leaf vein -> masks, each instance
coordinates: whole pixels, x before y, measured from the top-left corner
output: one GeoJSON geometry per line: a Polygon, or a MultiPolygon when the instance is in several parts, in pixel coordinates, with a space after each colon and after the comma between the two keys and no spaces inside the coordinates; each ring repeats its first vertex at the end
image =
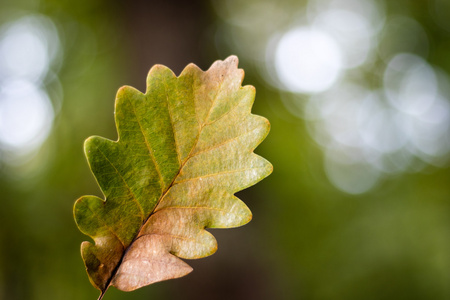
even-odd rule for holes
{"type": "Polygon", "coordinates": [[[181,167],[180,151],[179,146],[177,140],[177,134],[174,126],[174,122],[171,111],[167,85],[166,80],[164,80],[164,85],[165,89],[166,99],[167,108],[169,116],[171,126],[173,134],[173,137],[175,145],[177,156],[178,161],[181,167]]]}
{"type": "Polygon", "coordinates": [[[145,136],[141,123],[139,119],[134,105],[131,100],[127,98],[131,105],[133,109],[133,112],[135,116],[140,129],[146,146],[152,159],[154,165],[160,179],[161,185],[162,186],[164,181],[159,168],[159,164],[157,162],[153,152],[152,148],[151,148],[146,136],[145,136]]]}
{"type": "Polygon", "coordinates": [[[166,206],[168,207],[164,207],[154,212],[160,212],[167,209],[200,209],[213,210],[218,211],[222,213],[227,213],[222,209],[213,207],[201,206],[166,206]]]}
{"type": "Polygon", "coordinates": [[[243,99],[239,100],[241,101],[236,101],[238,102],[225,113],[223,114],[218,118],[212,121],[205,124],[204,125],[204,126],[208,126],[213,124],[217,122],[232,112],[237,108],[243,99]]]}
{"type": "Polygon", "coordinates": [[[191,157],[191,158],[203,153],[206,152],[213,150],[236,140],[239,139],[239,138],[251,133],[256,130],[260,128],[256,127],[249,131],[232,138],[226,140],[221,143],[214,145],[210,147],[194,153],[191,157]]]}
{"type": "Polygon", "coordinates": [[[190,178],[183,180],[179,181],[175,181],[173,185],[180,184],[186,182],[195,180],[200,179],[217,176],[219,175],[223,175],[235,173],[243,172],[251,170],[261,169],[265,169],[265,167],[252,167],[254,168],[249,168],[236,170],[220,172],[213,173],[196,177],[190,178]]]}
{"type": "Polygon", "coordinates": [[[125,250],[125,245],[124,243],[119,237],[113,229],[104,222],[102,218],[100,218],[100,216],[88,206],[87,206],[88,208],[95,217],[107,228],[122,245],[125,250]]]}
{"type": "Polygon", "coordinates": [[[211,103],[211,105],[209,109],[208,113],[205,119],[203,125],[202,123],[202,128],[204,127],[206,123],[210,116],[214,106],[217,100],[222,88],[222,86],[224,79],[222,79],[219,84],[219,86],[216,93],[214,98],[211,103]]]}
{"type": "Polygon", "coordinates": [[[116,172],[124,183],[129,192],[131,197],[133,200],[138,206],[140,210],[142,215],[141,219],[144,218],[144,212],[142,207],[140,203],[138,202],[136,197],[130,187],[125,180],[122,175],[115,166],[108,158],[103,152],[100,148],[96,147],[99,151],[113,168],[114,168],[116,172]]]}

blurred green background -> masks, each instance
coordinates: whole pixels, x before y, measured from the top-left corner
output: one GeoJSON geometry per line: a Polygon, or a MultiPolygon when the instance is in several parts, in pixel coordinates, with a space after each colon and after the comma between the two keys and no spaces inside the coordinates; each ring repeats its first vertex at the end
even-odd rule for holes
{"type": "Polygon", "coordinates": [[[411,1],[351,0],[248,0],[183,1],[31,0],[0,1],[0,299],[96,299],[99,293],[89,283],[79,251],[80,243],[88,238],[78,231],[72,216],[72,205],[80,195],[101,195],[82,152],[83,140],[92,135],[117,139],[113,117],[115,92],[123,85],[130,85],[144,91],[147,71],[156,63],[167,65],[177,74],[191,61],[205,70],[216,60],[235,54],[240,57],[240,65],[246,72],[244,83],[254,85],[257,91],[253,112],[267,117],[272,125],[271,133],[256,151],[274,164],[274,173],[258,185],[238,193],[254,213],[254,221],[239,229],[213,231],[219,242],[219,251],[211,257],[191,262],[194,272],[184,278],[155,284],[130,293],[110,289],[104,299],[428,299],[450,299],[450,84],[450,2],[446,0],[411,1]]]}

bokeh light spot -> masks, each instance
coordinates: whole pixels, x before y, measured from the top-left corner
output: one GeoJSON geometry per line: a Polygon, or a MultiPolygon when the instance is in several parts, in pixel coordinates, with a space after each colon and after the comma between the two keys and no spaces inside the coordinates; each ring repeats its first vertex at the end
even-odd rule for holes
{"type": "Polygon", "coordinates": [[[324,91],[331,87],[339,77],[342,67],[342,55],[340,47],[332,37],[325,32],[311,28],[301,27],[292,29],[284,34],[279,41],[275,51],[275,68],[280,82],[284,85],[287,90],[305,93],[315,93],[324,91]]]}
{"type": "Polygon", "coordinates": [[[0,142],[3,147],[23,154],[32,150],[42,142],[47,136],[50,130],[53,118],[53,111],[51,103],[46,93],[27,81],[15,81],[3,84],[2,90],[0,94],[0,142]]]}
{"type": "Polygon", "coordinates": [[[366,192],[375,187],[378,181],[380,175],[379,171],[371,167],[367,164],[363,162],[346,162],[336,158],[335,149],[326,152],[325,163],[325,169],[328,179],[332,182],[334,186],[343,191],[350,194],[361,194],[366,192]]]}
{"type": "Polygon", "coordinates": [[[314,27],[328,32],[336,41],[342,50],[343,57],[343,65],[347,68],[354,68],[361,65],[367,60],[369,53],[372,48],[371,37],[374,30],[370,27],[370,23],[363,16],[351,11],[339,9],[330,10],[318,15],[314,21],[314,27]]]}
{"type": "Polygon", "coordinates": [[[53,105],[47,93],[44,82],[50,72],[56,81],[58,77],[52,68],[60,51],[59,37],[55,26],[49,18],[38,15],[29,15],[3,25],[0,29],[0,149],[2,153],[1,159],[9,165],[17,165],[19,161],[36,151],[46,139],[50,133],[54,117],[53,105]]]}
{"type": "Polygon", "coordinates": [[[433,104],[438,93],[437,80],[436,76],[432,68],[421,58],[412,54],[403,53],[397,55],[391,59],[387,66],[383,79],[384,80],[385,92],[390,102],[394,107],[403,112],[408,114],[417,115],[421,114],[429,107],[433,104]]]}

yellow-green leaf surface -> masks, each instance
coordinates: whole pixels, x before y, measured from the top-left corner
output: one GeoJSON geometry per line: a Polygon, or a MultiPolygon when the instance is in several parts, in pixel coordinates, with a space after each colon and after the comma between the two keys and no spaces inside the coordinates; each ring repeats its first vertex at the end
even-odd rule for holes
{"type": "Polygon", "coordinates": [[[205,72],[192,64],[188,65],[177,78],[166,66],[156,65],[150,71],[147,78],[147,90],[145,94],[131,87],[125,86],[118,90],[115,105],[115,118],[119,139],[115,141],[96,136],[87,139],[84,146],[89,165],[104,195],[104,200],[94,196],[84,196],[77,200],[74,206],[74,216],[80,230],[96,242],[82,242],[81,251],[91,283],[101,291],[101,298],[110,285],[124,291],[130,291],[155,282],[184,276],[193,269],[179,258],[192,259],[204,257],[213,254],[217,248],[216,239],[204,228],[229,228],[243,225],[251,220],[251,212],[243,202],[234,196],[235,193],[254,184],[270,174],[272,170],[272,164],[252,152],[268,133],[270,125],[265,118],[251,114],[251,108],[256,93],[253,86],[241,86],[244,75],[243,70],[237,68],[238,60],[234,55],[223,61],[217,61],[205,72]]]}

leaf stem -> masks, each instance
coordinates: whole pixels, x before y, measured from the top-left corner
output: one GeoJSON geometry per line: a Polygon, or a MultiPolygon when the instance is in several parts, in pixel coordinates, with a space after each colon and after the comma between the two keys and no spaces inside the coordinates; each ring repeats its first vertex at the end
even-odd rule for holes
{"type": "Polygon", "coordinates": [[[106,286],[106,288],[103,292],[102,290],[101,293],[98,299],[98,300],[102,300],[109,286],[109,284],[107,288],[106,286]]]}

